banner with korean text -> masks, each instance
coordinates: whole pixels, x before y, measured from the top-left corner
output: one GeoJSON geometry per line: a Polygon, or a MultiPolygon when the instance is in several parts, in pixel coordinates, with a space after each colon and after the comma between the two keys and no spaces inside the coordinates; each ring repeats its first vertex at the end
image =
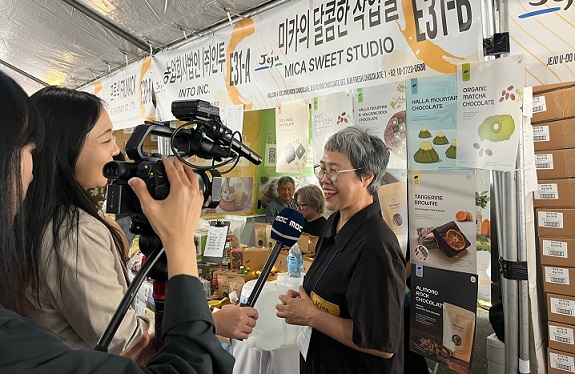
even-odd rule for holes
{"type": "Polygon", "coordinates": [[[410,77],[455,73],[457,64],[466,61],[476,61],[482,59],[481,9],[478,2],[445,0],[433,2],[422,0],[361,1],[355,0],[311,1],[296,0],[247,19],[170,51],[159,53],[153,57],[154,88],[159,106],[159,116],[164,120],[173,118],[170,111],[171,101],[201,99],[220,107],[233,104],[244,104],[246,110],[272,108],[277,102],[311,98],[350,89],[400,81],[410,77]]]}
{"type": "Polygon", "coordinates": [[[82,90],[93,94],[100,98],[105,102],[107,111],[112,122],[114,130],[119,130],[134,127],[146,121],[154,121],[156,118],[156,110],[152,98],[152,72],[151,67],[152,61],[150,57],[145,59],[131,64],[125,68],[110,76],[90,84],[82,88],[82,90]]]}

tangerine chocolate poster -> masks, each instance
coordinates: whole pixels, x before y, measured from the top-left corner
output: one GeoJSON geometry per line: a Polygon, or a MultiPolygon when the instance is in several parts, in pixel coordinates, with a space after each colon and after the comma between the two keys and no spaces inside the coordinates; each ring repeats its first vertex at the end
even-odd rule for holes
{"type": "Polygon", "coordinates": [[[419,264],[412,264],[410,303],[411,312],[410,319],[410,340],[406,342],[411,350],[430,359],[444,364],[456,372],[464,374],[471,372],[471,358],[473,353],[476,315],[477,285],[477,275],[473,274],[449,271],[426,266],[419,264]],[[457,287],[452,286],[457,283],[457,287]]]}
{"type": "Polygon", "coordinates": [[[409,239],[412,263],[460,272],[477,274],[476,245],[476,218],[475,199],[476,181],[475,172],[471,170],[465,171],[408,171],[408,197],[410,217],[409,228],[409,239]]]}

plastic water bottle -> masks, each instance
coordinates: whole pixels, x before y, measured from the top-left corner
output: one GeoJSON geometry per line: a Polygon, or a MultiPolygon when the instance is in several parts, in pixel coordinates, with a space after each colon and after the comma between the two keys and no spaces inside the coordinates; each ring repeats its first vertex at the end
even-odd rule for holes
{"type": "Polygon", "coordinates": [[[303,268],[303,256],[299,248],[299,246],[296,242],[291,248],[288,254],[287,259],[287,268],[289,276],[297,278],[301,277],[301,275],[303,268]]]}

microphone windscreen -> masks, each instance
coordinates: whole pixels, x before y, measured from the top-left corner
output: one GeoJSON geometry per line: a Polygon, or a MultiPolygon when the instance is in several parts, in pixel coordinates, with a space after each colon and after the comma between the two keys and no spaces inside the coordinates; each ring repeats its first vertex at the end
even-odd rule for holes
{"type": "Polygon", "coordinates": [[[301,235],[304,223],[304,218],[302,214],[290,208],[284,208],[275,218],[274,222],[272,223],[271,238],[282,243],[287,246],[293,246],[297,241],[301,235]]]}

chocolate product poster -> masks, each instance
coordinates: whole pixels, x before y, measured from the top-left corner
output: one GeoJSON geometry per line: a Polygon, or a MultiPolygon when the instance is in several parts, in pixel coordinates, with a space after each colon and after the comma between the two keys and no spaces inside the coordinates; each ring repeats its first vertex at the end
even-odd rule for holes
{"type": "Polygon", "coordinates": [[[470,170],[462,171],[408,171],[409,234],[409,239],[412,263],[448,270],[477,274],[475,203],[476,179],[474,171],[470,170]]]}
{"type": "Polygon", "coordinates": [[[458,66],[457,81],[458,94],[457,111],[458,116],[457,127],[459,142],[459,148],[457,158],[457,165],[463,167],[507,171],[512,171],[516,170],[517,152],[521,133],[525,70],[522,56],[511,56],[495,60],[472,63],[465,63],[458,66]]]}
{"type": "Polygon", "coordinates": [[[388,169],[407,169],[407,133],[406,110],[406,86],[405,81],[362,88],[358,88],[355,92],[354,112],[355,122],[356,126],[366,129],[372,134],[381,138],[390,149],[391,153],[388,165],[388,169]]]}
{"type": "Polygon", "coordinates": [[[313,133],[312,137],[313,147],[313,164],[318,164],[322,157],[325,143],[335,133],[349,126],[354,125],[353,95],[351,91],[342,91],[323,96],[314,97],[312,107],[312,123],[313,133]]]}
{"type": "Polygon", "coordinates": [[[434,268],[418,264],[412,264],[410,303],[411,312],[410,319],[410,338],[408,344],[411,350],[432,360],[446,365],[455,372],[464,374],[471,373],[471,359],[473,355],[475,331],[477,290],[477,275],[434,268]],[[452,286],[457,283],[457,287],[452,286]]]}
{"type": "Polygon", "coordinates": [[[276,173],[303,173],[308,161],[309,130],[311,117],[310,118],[309,100],[295,100],[293,101],[276,103],[276,118],[275,131],[277,159],[276,160],[276,173]]]}
{"type": "Polygon", "coordinates": [[[455,74],[420,78],[413,78],[407,81],[407,94],[408,156],[409,169],[416,170],[451,170],[456,169],[457,140],[457,83],[455,74]]]}

